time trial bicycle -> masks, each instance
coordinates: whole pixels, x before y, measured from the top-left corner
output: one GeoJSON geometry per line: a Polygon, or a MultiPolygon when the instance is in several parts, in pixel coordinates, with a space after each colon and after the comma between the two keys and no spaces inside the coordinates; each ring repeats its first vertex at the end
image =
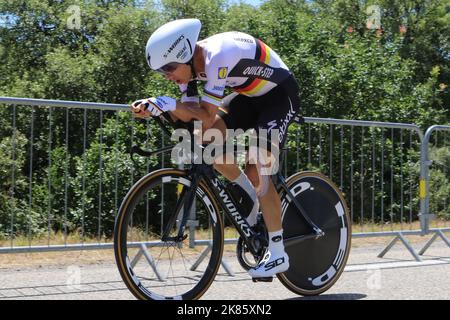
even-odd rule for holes
{"type": "MultiPolygon", "coordinates": [[[[253,228],[248,225],[242,213],[244,209],[231,185],[220,179],[210,164],[193,164],[186,170],[169,168],[157,170],[146,175],[133,185],[123,200],[115,222],[114,241],[115,258],[121,277],[132,294],[139,299],[198,299],[204,294],[214,280],[222,261],[225,240],[224,229],[224,217],[228,217],[239,234],[236,251],[239,264],[247,270],[258,264],[263,257],[268,243],[268,236],[262,217],[253,228]]],[[[299,172],[285,179],[280,172],[273,176],[282,204],[282,220],[285,249],[289,256],[290,266],[286,272],[276,274],[281,283],[294,293],[307,296],[320,294],[329,289],[339,278],[345,267],[351,246],[351,223],[347,206],[343,195],[339,189],[328,177],[316,172],[299,172]]],[[[159,117],[154,119],[168,135],[173,128],[187,127],[192,134],[192,126],[172,121],[169,115],[164,113],[159,117]]],[[[131,152],[148,157],[172,150],[173,145],[154,151],[148,151],[134,145],[131,152]]],[[[269,282],[273,278],[258,279],[269,282]]]]}

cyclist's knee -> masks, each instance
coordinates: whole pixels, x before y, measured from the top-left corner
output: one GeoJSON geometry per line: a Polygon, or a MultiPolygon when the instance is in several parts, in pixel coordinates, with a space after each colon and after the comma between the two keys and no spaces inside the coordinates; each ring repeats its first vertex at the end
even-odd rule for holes
{"type": "Polygon", "coordinates": [[[245,173],[255,188],[257,188],[259,185],[259,180],[258,171],[256,165],[252,164],[246,164],[245,169],[245,173]]]}
{"type": "Polygon", "coordinates": [[[261,175],[261,171],[257,166],[259,165],[252,164],[248,164],[248,162],[245,169],[245,173],[249,179],[251,181],[257,192],[258,197],[262,197],[266,195],[268,191],[269,187],[270,180],[270,176],[265,174],[261,175]]]}
{"type": "Polygon", "coordinates": [[[222,163],[214,163],[213,165],[214,169],[221,173],[226,170],[226,164],[222,163]]]}

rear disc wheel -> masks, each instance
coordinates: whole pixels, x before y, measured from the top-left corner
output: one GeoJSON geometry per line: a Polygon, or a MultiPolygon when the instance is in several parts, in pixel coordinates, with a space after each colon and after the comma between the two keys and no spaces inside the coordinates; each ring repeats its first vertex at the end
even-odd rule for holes
{"type": "MultiPolygon", "coordinates": [[[[287,185],[294,196],[305,210],[310,219],[326,234],[321,237],[297,242],[290,245],[286,243],[285,249],[289,256],[290,268],[285,272],[277,275],[280,281],[289,289],[298,294],[307,296],[320,294],[326,291],[337,281],[344,269],[349,255],[351,243],[351,226],[348,209],[343,195],[330,179],[320,173],[312,172],[302,172],[287,178],[287,185]]],[[[311,229],[306,223],[296,207],[283,190],[280,194],[282,204],[282,220],[285,240],[300,235],[311,234],[311,229]]]]}

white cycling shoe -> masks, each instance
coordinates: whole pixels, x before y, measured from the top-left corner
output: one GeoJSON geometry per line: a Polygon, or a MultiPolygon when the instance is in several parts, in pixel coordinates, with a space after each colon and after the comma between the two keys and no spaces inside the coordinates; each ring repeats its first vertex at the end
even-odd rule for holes
{"type": "Polygon", "coordinates": [[[266,278],[274,276],[275,274],[284,272],[289,269],[289,258],[287,254],[284,250],[279,254],[276,255],[267,250],[263,258],[257,267],[250,269],[248,272],[252,278],[266,278]]]}

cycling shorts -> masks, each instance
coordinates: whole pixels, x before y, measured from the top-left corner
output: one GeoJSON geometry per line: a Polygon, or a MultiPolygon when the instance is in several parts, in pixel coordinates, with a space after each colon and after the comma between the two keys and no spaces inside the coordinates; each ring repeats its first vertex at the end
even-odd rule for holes
{"type": "Polygon", "coordinates": [[[250,97],[237,93],[233,93],[223,98],[223,102],[222,106],[219,110],[218,114],[224,121],[228,129],[242,129],[245,131],[254,128],[259,135],[260,129],[266,129],[268,137],[270,139],[270,134],[273,129],[279,129],[279,147],[283,147],[287,134],[287,129],[294,119],[300,108],[299,87],[293,75],[291,76],[262,96],[250,97]]]}

